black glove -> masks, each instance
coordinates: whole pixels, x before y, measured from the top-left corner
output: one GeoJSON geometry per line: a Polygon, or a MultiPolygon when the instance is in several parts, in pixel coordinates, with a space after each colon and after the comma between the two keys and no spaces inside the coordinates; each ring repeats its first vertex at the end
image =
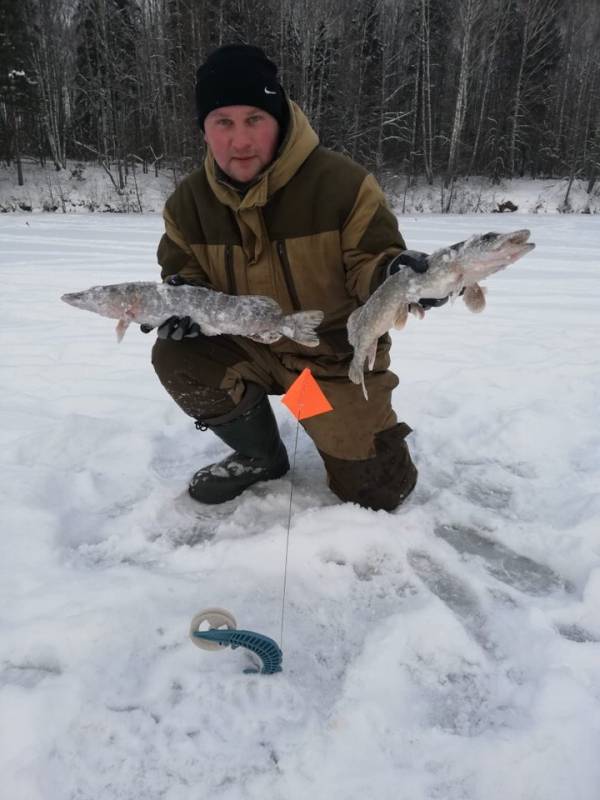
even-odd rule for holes
{"type": "Polygon", "coordinates": [[[419,305],[425,310],[432,308],[439,307],[447,303],[449,298],[450,297],[439,298],[441,299],[433,298],[419,298],[419,305]]]}
{"type": "Polygon", "coordinates": [[[164,340],[181,341],[182,339],[195,338],[201,335],[201,327],[188,316],[183,317],[173,316],[163,322],[157,329],[157,338],[164,340]]]}
{"type": "MultiPolygon", "coordinates": [[[[184,317],[172,316],[159,325],[157,329],[157,338],[164,340],[180,341],[185,338],[195,338],[201,335],[201,329],[197,323],[193,322],[189,316],[184,317]]],[[[187,284],[186,280],[179,274],[174,274],[165,279],[165,284],[173,286],[179,286],[187,284]]],[[[144,333],[148,333],[155,328],[147,324],[142,324],[139,329],[144,333]]]]}
{"type": "Polygon", "coordinates": [[[189,285],[188,281],[178,273],[169,276],[165,279],[164,283],[168,285],[174,286],[189,285]]]}
{"type": "MultiPolygon", "coordinates": [[[[427,272],[429,255],[418,251],[407,250],[394,257],[389,263],[387,269],[387,277],[388,277],[398,272],[407,266],[417,273],[422,274],[427,272]]],[[[448,301],[448,297],[439,299],[431,298],[420,298],[418,304],[425,310],[443,305],[448,301]]]]}
{"type": "Polygon", "coordinates": [[[428,261],[429,255],[422,252],[410,250],[406,250],[396,256],[388,263],[387,272],[387,277],[400,271],[406,265],[418,273],[423,273],[427,271],[428,267],[428,261]]]}

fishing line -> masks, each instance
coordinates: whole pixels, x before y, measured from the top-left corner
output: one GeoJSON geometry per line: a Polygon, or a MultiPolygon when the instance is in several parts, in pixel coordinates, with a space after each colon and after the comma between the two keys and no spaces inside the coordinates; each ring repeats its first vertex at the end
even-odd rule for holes
{"type": "Polygon", "coordinates": [[[244,672],[259,672],[263,674],[271,674],[281,671],[285,615],[287,582],[293,501],[294,482],[300,424],[300,420],[334,410],[314,379],[310,370],[306,368],[288,389],[283,398],[283,402],[297,419],[294,446],[290,471],[290,492],[286,533],[281,610],[280,638],[281,648],[273,639],[251,630],[237,629],[235,619],[231,613],[221,608],[207,608],[195,615],[192,621],[189,635],[195,645],[206,650],[242,647],[254,654],[262,664],[257,671],[256,666],[244,672]],[[202,629],[207,622],[210,630],[202,629]]]}
{"type": "MultiPolygon", "coordinates": [[[[287,579],[288,564],[292,508],[295,469],[297,449],[300,424],[300,417],[298,417],[296,427],[294,447],[290,475],[290,493],[288,514],[286,538],[284,564],[284,571],[282,595],[281,615],[280,636],[280,646],[283,651],[283,641],[287,579]]],[[[300,400],[299,407],[300,411],[304,406],[300,400]]]]}

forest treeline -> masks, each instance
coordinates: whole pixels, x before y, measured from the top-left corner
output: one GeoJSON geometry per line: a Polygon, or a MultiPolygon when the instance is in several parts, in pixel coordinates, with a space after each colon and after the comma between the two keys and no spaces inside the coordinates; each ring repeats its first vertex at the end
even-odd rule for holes
{"type": "Polygon", "coordinates": [[[134,164],[146,170],[174,163],[186,171],[200,162],[200,136],[194,118],[193,88],[196,68],[212,49],[235,41],[260,45],[279,65],[281,81],[290,96],[304,108],[324,143],[357,159],[383,179],[395,175],[443,177],[448,185],[455,177],[476,174],[496,179],[516,176],[585,178],[593,189],[600,160],[600,4],[595,0],[0,0],[0,158],[19,169],[24,157],[66,168],[68,158],[101,162],[120,186],[134,164]]]}

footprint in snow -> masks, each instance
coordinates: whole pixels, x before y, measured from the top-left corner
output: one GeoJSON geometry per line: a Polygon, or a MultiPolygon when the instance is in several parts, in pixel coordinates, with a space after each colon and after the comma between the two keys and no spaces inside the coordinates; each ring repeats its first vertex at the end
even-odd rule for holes
{"type": "Polygon", "coordinates": [[[516,552],[504,545],[483,536],[473,529],[459,524],[443,524],[436,527],[435,534],[443,539],[462,555],[474,556],[479,558],[488,572],[498,580],[524,593],[539,596],[549,595],[558,591],[572,591],[573,587],[564,579],[548,567],[516,552]]]}
{"type": "Polygon", "coordinates": [[[0,670],[0,687],[8,684],[17,685],[28,689],[33,688],[42,681],[50,677],[59,677],[62,673],[62,669],[56,664],[43,664],[27,663],[17,664],[6,661],[0,670]]]}
{"type": "Polygon", "coordinates": [[[507,488],[491,485],[487,485],[480,483],[468,485],[466,489],[466,495],[469,501],[484,508],[496,511],[501,511],[508,508],[513,493],[507,488]]]}
{"type": "Polygon", "coordinates": [[[420,551],[410,551],[407,556],[409,565],[423,582],[460,620],[465,628],[479,645],[490,654],[494,654],[496,646],[488,636],[486,632],[487,620],[480,606],[477,596],[461,581],[450,573],[427,553],[420,551]]]}
{"type": "Polygon", "coordinates": [[[556,626],[558,633],[564,638],[577,643],[598,643],[599,639],[588,631],[575,624],[562,624],[556,626]]]}

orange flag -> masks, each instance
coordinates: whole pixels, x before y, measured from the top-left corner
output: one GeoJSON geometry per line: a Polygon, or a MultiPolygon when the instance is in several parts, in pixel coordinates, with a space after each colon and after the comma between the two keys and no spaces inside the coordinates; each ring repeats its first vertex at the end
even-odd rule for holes
{"type": "Polygon", "coordinates": [[[289,388],[282,400],[294,416],[299,420],[331,411],[333,408],[321,390],[309,368],[305,368],[300,375],[289,388]]]}

